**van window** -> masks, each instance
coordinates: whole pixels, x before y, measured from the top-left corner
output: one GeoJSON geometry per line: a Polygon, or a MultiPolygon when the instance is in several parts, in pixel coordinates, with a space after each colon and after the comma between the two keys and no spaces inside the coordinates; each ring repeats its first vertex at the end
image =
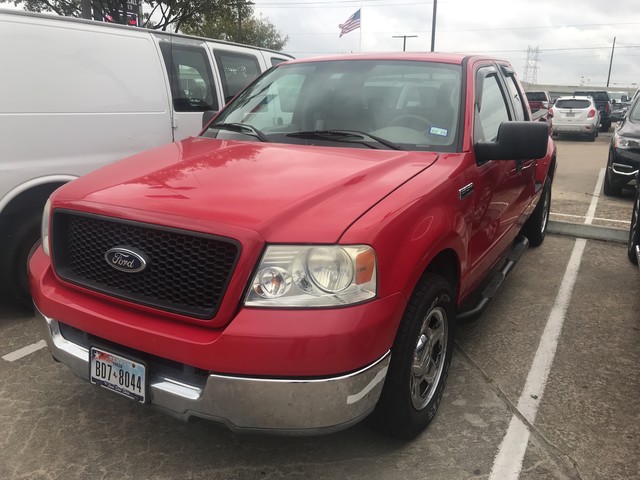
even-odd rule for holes
{"type": "Polygon", "coordinates": [[[260,75],[261,71],[257,58],[253,55],[215,50],[214,54],[220,70],[225,101],[226,103],[230,100],[241,90],[252,81],[260,75]]]}
{"type": "Polygon", "coordinates": [[[211,69],[204,49],[196,46],[179,45],[166,42],[162,42],[160,45],[170,81],[174,110],[180,112],[200,112],[208,110],[218,110],[218,104],[215,92],[211,69]]]}

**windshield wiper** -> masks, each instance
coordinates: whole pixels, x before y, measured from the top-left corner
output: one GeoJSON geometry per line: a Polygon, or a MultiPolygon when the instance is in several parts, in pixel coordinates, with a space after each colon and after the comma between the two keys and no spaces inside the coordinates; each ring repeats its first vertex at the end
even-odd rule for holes
{"type": "Polygon", "coordinates": [[[240,133],[244,133],[251,132],[249,134],[257,138],[263,142],[271,142],[265,134],[258,129],[252,126],[247,124],[237,123],[215,123],[211,125],[210,124],[209,129],[227,130],[240,133]]]}
{"type": "MultiPolygon", "coordinates": [[[[329,138],[336,141],[340,141],[340,139],[350,139],[357,138],[363,140],[370,139],[393,150],[404,150],[401,146],[386,139],[363,132],[355,130],[311,130],[307,131],[294,132],[286,134],[287,137],[292,137],[306,139],[312,139],[316,138],[325,139],[329,138]]],[[[361,142],[368,146],[373,147],[365,142],[361,142]]]]}

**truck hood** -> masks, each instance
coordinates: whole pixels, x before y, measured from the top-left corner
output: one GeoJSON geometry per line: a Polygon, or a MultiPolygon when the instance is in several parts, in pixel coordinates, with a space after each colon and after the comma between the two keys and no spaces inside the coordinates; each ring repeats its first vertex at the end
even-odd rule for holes
{"type": "Polygon", "coordinates": [[[63,187],[56,196],[56,202],[69,206],[80,203],[92,204],[92,210],[110,213],[128,210],[143,211],[196,219],[208,230],[217,225],[253,230],[270,242],[316,242],[329,243],[337,241],[348,226],[389,193],[434,162],[439,155],[432,152],[412,152],[355,148],[340,148],[229,141],[195,137],[147,151],[89,174],[63,187]]]}

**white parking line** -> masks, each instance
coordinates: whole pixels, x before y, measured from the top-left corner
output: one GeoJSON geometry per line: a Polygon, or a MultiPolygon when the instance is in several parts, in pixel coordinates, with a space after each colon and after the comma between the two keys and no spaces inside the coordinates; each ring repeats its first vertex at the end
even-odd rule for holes
{"type": "MultiPolygon", "coordinates": [[[[572,295],[586,243],[586,239],[576,239],[559,291],[539,343],[533,362],[517,405],[517,409],[524,419],[530,424],[534,423],[538,408],[542,399],[556,351],[566,314],[572,295]]],[[[508,429],[497,453],[490,475],[490,480],[515,480],[519,478],[530,435],[530,430],[518,416],[513,415],[508,429]]],[[[585,224],[591,224],[594,218],[600,191],[604,178],[605,169],[601,169],[595,188],[593,197],[585,219],[585,224]]]]}
{"type": "MultiPolygon", "coordinates": [[[[598,217],[594,217],[593,220],[600,221],[618,223],[629,225],[631,221],[627,220],[621,220],[613,219],[598,217]]],[[[553,216],[567,217],[584,219],[588,218],[586,216],[582,215],[567,214],[554,212],[550,212],[550,215],[553,216]]]]}
{"type": "Polygon", "coordinates": [[[13,362],[33,353],[47,346],[45,339],[37,342],[5,355],[2,358],[7,361],[13,362]]]}

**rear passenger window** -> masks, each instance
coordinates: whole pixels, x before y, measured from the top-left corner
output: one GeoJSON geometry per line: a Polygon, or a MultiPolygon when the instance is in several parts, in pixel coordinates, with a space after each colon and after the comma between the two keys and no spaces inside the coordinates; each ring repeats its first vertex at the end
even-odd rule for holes
{"type": "Polygon", "coordinates": [[[217,50],[214,53],[220,72],[225,101],[226,103],[230,100],[241,90],[252,81],[259,76],[261,72],[259,63],[256,57],[252,55],[217,50]]]}
{"type": "Polygon", "coordinates": [[[208,110],[218,110],[218,104],[215,92],[212,73],[206,56],[206,52],[203,48],[195,46],[180,45],[163,42],[160,46],[168,73],[173,99],[174,109],[179,112],[202,112],[208,110]]]}
{"type": "Polygon", "coordinates": [[[515,113],[515,120],[522,121],[526,119],[525,117],[523,103],[523,96],[519,90],[515,82],[513,75],[509,75],[505,77],[506,84],[514,107],[515,113]]]}
{"type": "Polygon", "coordinates": [[[286,61],[286,59],[272,57],[271,60],[271,66],[275,66],[281,63],[286,61]]]}

